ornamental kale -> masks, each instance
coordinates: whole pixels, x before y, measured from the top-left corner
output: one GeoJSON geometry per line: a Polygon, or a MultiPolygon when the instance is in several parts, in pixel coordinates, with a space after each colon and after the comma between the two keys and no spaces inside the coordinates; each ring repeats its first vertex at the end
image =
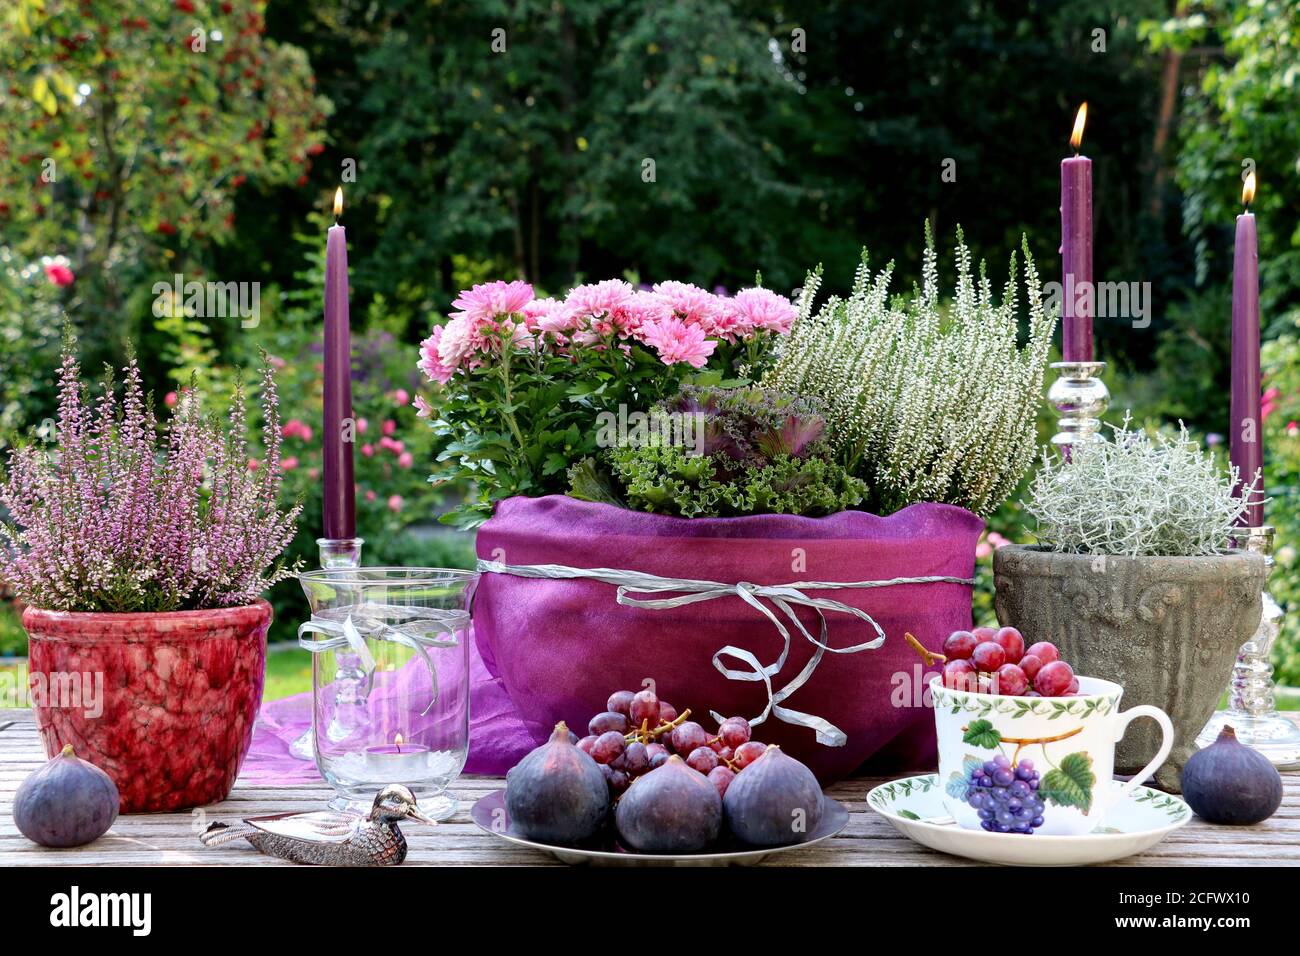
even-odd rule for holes
{"type": "Polygon", "coordinates": [[[834,460],[825,433],[826,421],[815,403],[804,398],[757,387],[734,389],[687,387],[674,398],[660,403],[651,410],[644,440],[607,450],[600,464],[589,459],[570,469],[570,494],[583,499],[623,504],[633,509],[685,517],[718,517],[771,513],[813,516],[830,514],[859,504],[865,491],[865,483],[847,474],[834,460]],[[667,436],[686,437],[685,442],[664,440],[667,436]]]}
{"type": "Polygon", "coordinates": [[[12,521],[0,526],[0,578],[9,583],[23,602],[46,609],[88,612],[156,612],[226,607],[250,603],[271,585],[293,573],[277,560],[291,539],[299,509],[279,510],[281,432],[275,383],[269,365],[263,369],[261,395],[265,453],[255,469],[247,449],[243,391],[237,389],[226,424],[203,414],[200,395],[194,387],[182,391],[161,437],[134,358],[125,368],[125,387],[119,400],[111,370],[106,373],[100,395],[93,403],[80,381],[80,368],[67,343],[62,361],[56,451],[33,443],[12,450],[6,475],[0,476],[0,502],[12,521]]]}

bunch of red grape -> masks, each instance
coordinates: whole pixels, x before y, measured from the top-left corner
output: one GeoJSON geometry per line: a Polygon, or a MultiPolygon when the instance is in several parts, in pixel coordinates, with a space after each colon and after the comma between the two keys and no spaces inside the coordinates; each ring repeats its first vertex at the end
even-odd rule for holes
{"type": "Polygon", "coordinates": [[[1024,638],[1016,628],[977,627],[973,631],[954,631],[944,642],[943,653],[946,658],[942,677],[944,686],[954,690],[1029,697],[1062,697],[1078,695],[1079,683],[1070,665],[1061,659],[1057,647],[1048,641],[1038,642],[1026,648],[1024,638]]]}
{"type": "Polygon", "coordinates": [[[766,749],[766,744],[751,740],[751,728],[744,718],[734,716],[723,721],[716,734],[711,734],[695,721],[688,720],[690,709],[681,713],[649,689],[638,692],[617,691],[608,698],[607,710],[592,718],[588,725],[589,735],[578,740],[577,745],[598,763],[615,799],[628,789],[633,779],[661,766],[675,753],[681,756],[689,767],[706,776],[722,796],[737,773],[758,758],[766,749]]]}

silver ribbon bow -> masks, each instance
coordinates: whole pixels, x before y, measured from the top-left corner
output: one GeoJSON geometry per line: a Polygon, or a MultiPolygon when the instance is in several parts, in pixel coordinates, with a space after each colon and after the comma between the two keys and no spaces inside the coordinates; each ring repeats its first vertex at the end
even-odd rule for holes
{"type": "Polygon", "coordinates": [[[436,670],[425,648],[457,646],[457,640],[441,640],[434,635],[453,632],[467,623],[467,612],[407,606],[396,607],[384,605],[365,604],[350,608],[341,620],[316,615],[298,628],[299,646],[313,653],[320,653],[348,648],[358,656],[365,679],[365,695],[368,696],[373,687],[376,664],[367,644],[368,640],[389,641],[413,648],[427,670],[431,681],[431,699],[420,715],[425,717],[438,699],[438,684],[436,670]],[[400,627],[388,623],[387,618],[399,618],[400,627]],[[310,634],[324,637],[306,637],[310,634]]]}
{"type": "MultiPolygon", "coordinates": [[[[643,572],[608,568],[576,568],[559,565],[508,565],[502,562],[478,559],[478,571],[541,579],[590,579],[617,586],[616,601],[620,605],[653,609],[668,609],[735,595],[763,614],[775,626],[785,643],[777,661],[764,667],[751,651],[728,644],[714,653],[713,666],[729,680],[763,682],[769,702],[759,716],[749,721],[752,727],[763,723],[771,715],[784,722],[813,729],[820,744],[834,747],[843,746],[847,739],[845,733],[823,718],[782,706],[782,702],[806,683],[826,653],[851,654],[878,648],[886,640],[883,630],[868,612],[837,601],[809,596],[802,592],[815,590],[867,589],[909,584],[943,583],[973,585],[973,579],[939,575],[852,582],[794,582],[778,585],[760,585],[743,581],[732,584],[703,580],[663,577],[643,572]],[[772,679],[784,668],[791,648],[791,634],[776,613],[759,600],[769,599],[816,649],[800,673],[778,690],[773,690],[772,679]],[[849,614],[869,624],[878,636],[869,641],[841,649],[828,645],[828,628],[824,610],[849,614]],[[792,605],[814,608],[820,622],[820,640],[812,636],[799,619],[792,605]],[[724,657],[738,660],[750,666],[748,671],[729,668],[723,662],[724,657]],[[630,596],[676,593],[675,597],[658,598],[630,596]]],[[[723,715],[710,711],[712,717],[721,723],[723,715]]]]}

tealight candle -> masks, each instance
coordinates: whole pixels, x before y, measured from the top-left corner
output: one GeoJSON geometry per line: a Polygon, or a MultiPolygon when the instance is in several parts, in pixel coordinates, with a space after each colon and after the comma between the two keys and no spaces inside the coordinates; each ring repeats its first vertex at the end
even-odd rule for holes
{"type": "Polygon", "coordinates": [[[404,742],[403,736],[399,733],[395,735],[393,744],[367,747],[365,751],[365,757],[367,768],[386,775],[382,778],[400,782],[400,776],[393,776],[405,770],[423,772],[426,766],[430,749],[423,745],[404,742]]]}

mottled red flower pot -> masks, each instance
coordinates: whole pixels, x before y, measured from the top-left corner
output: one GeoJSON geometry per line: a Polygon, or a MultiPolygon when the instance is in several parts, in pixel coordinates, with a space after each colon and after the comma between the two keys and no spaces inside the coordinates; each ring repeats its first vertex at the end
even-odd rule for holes
{"type": "Polygon", "coordinates": [[[28,607],[22,618],[30,639],[29,662],[33,708],[47,754],[52,756],[71,743],[77,755],[107,771],[119,788],[122,813],[175,811],[220,801],[230,792],[250,743],[263,689],[267,631],[272,615],[270,604],[262,600],[242,607],[181,612],[114,614],[58,612],[28,607]]]}

